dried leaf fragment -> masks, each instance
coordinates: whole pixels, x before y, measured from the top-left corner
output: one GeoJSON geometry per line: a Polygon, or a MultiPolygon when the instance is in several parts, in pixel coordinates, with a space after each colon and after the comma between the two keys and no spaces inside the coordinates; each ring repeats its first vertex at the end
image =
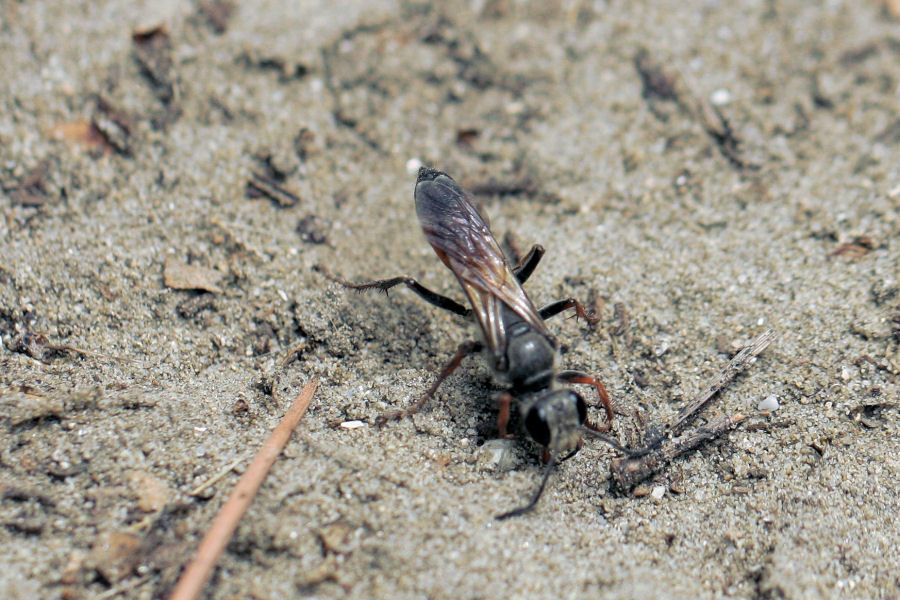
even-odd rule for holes
{"type": "Polygon", "coordinates": [[[136,536],[130,533],[119,531],[101,533],[97,538],[88,557],[88,565],[95,570],[109,583],[115,583],[129,576],[134,570],[137,565],[140,542],[136,536]]]}
{"type": "Polygon", "coordinates": [[[14,392],[0,396],[0,418],[7,418],[12,427],[50,417],[59,417],[64,411],[64,406],[61,399],[20,392],[14,392]]]}
{"type": "Polygon", "coordinates": [[[128,475],[129,482],[133,493],[137,496],[137,505],[138,509],[144,512],[156,512],[163,509],[170,495],[169,488],[163,481],[144,471],[131,471],[128,475]]]}
{"type": "Polygon", "coordinates": [[[190,265],[170,256],[166,260],[164,268],[164,282],[167,288],[180,289],[202,290],[216,293],[220,293],[224,290],[218,285],[224,277],[222,273],[214,269],[194,265],[190,265]]]}

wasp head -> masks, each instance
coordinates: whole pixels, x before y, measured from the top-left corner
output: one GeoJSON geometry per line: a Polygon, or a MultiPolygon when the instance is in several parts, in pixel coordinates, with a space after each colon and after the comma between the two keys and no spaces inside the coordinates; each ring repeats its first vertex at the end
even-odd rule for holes
{"type": "Polygon", "coordinates": [[[556,390],[539,396],[526,411],[524,422],[526,430],[533,439],[555,455],[567,453],[577,449],[581,438],[581,430],[587,418],[587,406],[580,395],[570,390],[556,390]]]}

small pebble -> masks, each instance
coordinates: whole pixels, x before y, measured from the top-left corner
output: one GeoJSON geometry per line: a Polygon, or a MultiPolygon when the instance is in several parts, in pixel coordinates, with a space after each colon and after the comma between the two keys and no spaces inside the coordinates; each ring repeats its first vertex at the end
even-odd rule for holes
{"type": "Polygon", "coordinates": [[[758,404],[757,409],[763,412],[773,412],[779,409],[780,405],[777,396],[773,394],[768,396],[758,404]]]}
{"type": "Polygon", "coordinates": [[[351,430],[367,426],[365,422],[358,420],[350,420],[352,421],[347,421],[340,423],[340,427],[344,429],[351,430]]]}
{"type": "Polygon", "coordinates": [[[658,500],[662,499],[666,491],[665,486],[660,485],[653,488],[650,494],[654,499],[658,500]]]}
{"type": "Polygon", "coordinates": [[[718,106],[723,106],[727,104],[731,101],[732,97],[730,92],[727,89],[721,88],[712,92],[709,99],[712,104],[718,106]]]}
{"type": "Polygon", "coordinates": [[[418,173],[419,168],[423,166],[422,161],[418,158],[413,157],[409,159],[406,163],[406,170],[409,175],[414,175],[418,173]]]}
{"type": "Polygon", "coordinates": [[[640,484],[632,490],[632,496],[635,498],[645,497],[651,493],[651,490],[649,486],[645,484],[640,484]]]}
{"type": "Polygon", "coordinates": [[[477,455],[477,464],[483,468],[494,471],[509,471],[516,467],[518,461],[514,451],[515,442],[513,440],[499,439],[487,440],[478,450],[477,455]]]}

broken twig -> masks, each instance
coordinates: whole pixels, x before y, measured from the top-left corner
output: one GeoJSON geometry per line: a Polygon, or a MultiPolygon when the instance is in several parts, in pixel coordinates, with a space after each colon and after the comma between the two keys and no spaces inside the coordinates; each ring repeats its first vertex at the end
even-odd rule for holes
{"type": "Polygon", "coordinates": [[[642,450],[626,450],[627,456],[613,460],[610,467],[612,485],[622,490],[630,490],[637,484],[652,476],[672,459],[694,449],[704,442],[720,435],[746,418],[741,415],[728,416],[724,415],[717,416],[704,426],[677,438],[673,437],[687,424],[696,418],[712,397],[749,366],[754,360],[775,338],[773,330],[769,329],[740,351],[722,371],[696,396],[694,400],[681,410],[673,423],[667,426],[662,436],[648,443],[642,450]]]}

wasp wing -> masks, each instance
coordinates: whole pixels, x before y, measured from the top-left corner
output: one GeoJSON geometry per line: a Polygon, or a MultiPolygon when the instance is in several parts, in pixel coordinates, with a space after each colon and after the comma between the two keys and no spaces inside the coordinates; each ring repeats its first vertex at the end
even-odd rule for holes
{"type": "Polygon", "coordinates": [[[505,349],[505,333],[502,315],[503,304],[510,309],[537,331],[552,340],[551,335],[532,302],[525,292],[506,260],[483,215],[475,206],[461,187],[451,178],[442,172],[423,168],[419,173],[415,194],[417,212],[426,237],[440,258],[458,278],[471,304],[488,346],[496,355],[505,349]]]}

